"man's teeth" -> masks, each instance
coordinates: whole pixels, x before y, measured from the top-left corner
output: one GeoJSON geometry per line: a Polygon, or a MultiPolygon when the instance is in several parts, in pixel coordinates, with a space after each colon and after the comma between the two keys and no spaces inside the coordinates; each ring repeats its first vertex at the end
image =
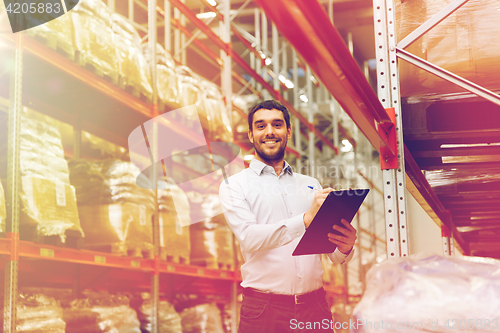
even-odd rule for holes
{"type": "Polygon", "coordinates": [[[276,140],[272,141],[265,141],[265,143],[269,144],[273,144],[277,142],[276,140]]]}

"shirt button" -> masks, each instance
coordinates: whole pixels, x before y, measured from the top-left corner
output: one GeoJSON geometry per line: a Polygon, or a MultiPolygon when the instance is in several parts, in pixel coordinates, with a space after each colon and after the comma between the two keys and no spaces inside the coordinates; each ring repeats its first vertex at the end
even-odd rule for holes
{"type": "Polygon", "coordinates": [[[290,212],[290,214],[293,214],[293,212],[290,212]]]}
{"type": "Polygon", "coordinates": [[[302,278],[302,275],[298,275],[298,278],[302,278]]]}

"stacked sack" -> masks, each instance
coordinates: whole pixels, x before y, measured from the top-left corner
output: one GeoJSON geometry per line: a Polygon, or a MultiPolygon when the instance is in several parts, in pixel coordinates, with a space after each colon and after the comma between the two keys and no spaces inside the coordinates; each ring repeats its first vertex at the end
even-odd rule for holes
{"type": "Polygon", "coordinates": [[[146,97],[148,101],[152,99],[153,90],[151,86],[148,65],[141,49],[141,39],[135,28],[121,15],[113,13],[112,18],[113,25],[112,28],[114,33],[115,39],[116,50],[118,58],[118,62],[120,78],[120,86],[123,88],[130,86],[135,88],[139,92],[146,97]]]}
{"type": "Polygon", "coordinates": [[[119,71],[119,62],[116,50],[117,46],[115,35],[112,28],[113,24],[112,13],[106,5],[100,0],[80,0],[78,4],[70,13],[74,28],[75,45],[79,55],[78,61],[81,65],[90,66],[96,69],[98,72],[110,77],[114,83],[118,83],[119,71]]]}
{"type": "Polygon", "coordinates": [[[221,211],[219,195],[213,194],[205,195],[194,192],[189,192],[188,197],[190,201],[192,216],[191,220],[193,224],[190,226],[191,246],[191,262],[195,264],[200,264],[212,268],[235,269],[234,257],[233,234],[228,225],[223,214],[215,215],[221,211]],[[197,217],[192,217],[203,211],[203,216],[213,216],[197,222],[197,217]]]}
{"type": "Polygon", "coordinates": [[[178,121],[189,128],[193,128],[193,124],[199,121],[204,130],[210,132],[210,126],[207,113],[202,99],[202,92],[199,86],[200,78],[190,70],[192,69],[185,66],[176,66],[176,72],[178,83],[178,87],[179,99],[181,106],[185,107],[188,106],[195,106],[190,108],[185,108],[184,117],[178,121]]]}
{"type": "MultiPolygon", "coordinates": [[[[69,236],[72,241],[81,241],[83,234],[79,220],[74,187],[70,185],[68,165],[65,159],[60,133],[54,120],[48,117],[24,108],[21,115],[20,144],[20,162],[21,178],[20,199],[21,203],[20,226],[20,238],[38,242],[41,238],[50,236],[65,244],[69,236]]],[[[3,144],[0,148],[0,165],[7,165],[7,139],[0,140],[3,144]]],[[[0,135],[6,135],[7,115],[0,115],[0,135]]],[[[0,174],[0,178],[6,179],[6,174],[0,174]]],[[[73,246],[78,244],[68,244],[73,246]]]]}
{"type": "Polygon", "coordinates": [[[190,210],[189,201],[186,194],[177,186],[173,186],[168,189],[158,189],[159,218],[160,234],[160,256],[165,261],[167,256],[171,256],[175,261],[179,260],[185,263],[189,263],[190,253],[190,234],[189,230],[190,218],[189,214],[190,210]]]}
{"type": "MultiPolygon", "coordinates": [[[[75,53],[74,32],[74,27],[70,15],[61,15],[53,19],[53,14],[37,11],[34,15],[26,14],[26,18],[31,21],[30,26],[37,25],[24,31],[26,34],[42,40],[50,47],[63,52],[66,56],[72,60],[74,60],[75,53]]],[[[60,3],[53,3],[54,10],[58,10],[56,6],[59,6],[61,13],[63,9],[60,3]]]]}
{"type": "Polygon", "coordinates": [[[6,228],[6,205],[4,191],[1,181],[0,182],[0,234],[5,234],[6,228]]]}
{"type": "Polygon", "coordinates": [[[200,84],[205,112],[206,112],[209,132],[207,139],[210,141],[216,141],[233,142],[233,134],[230,121],[227,112],[221,93],[216,85],[206,80],[201,80],[200,84]]]}
{"type": "Polygon", "coordinates": [[[206,303],[183,309],[180,313],[182,321],[182,333],[224,333],[222,326],[220,310],[215,303],[206,303]]]}
{"type": "MultiPolygon", "coordinates": [[[[162,333],[182,333],[181,317],[176,311],[173,305],[166,301],[160,301],[158,308],[158,331],[162,333]]],[[[141,298],[136,301],[134,306],[141,324],[141,331],[144,333],[149,333],[152,331],[151,324],[151,303],[149,294],[145,293],[141,294],[141,298]]]]}
{"type": "Polygon", "coordinates": [[[63,310],[59,303],[53,298],[41,294],[31,293],[21,293],[17,300],[16,332],[23,333],[37,333],[42,332],[61,333],[65,333],[66,324],[63,318],[63,310]]]}
{"type": "Polygon", "coordinates": [[[105,295],[107,296],[97,296],[75,300],[70,303],[70,308],[64,309],[63,316],[66,323],[67,332],[76,333],[102,333],[106,332],[121,333],[141,333],[139,319],[138,321],[136,312],[129,306],[129,299],[124,296],[105,295]]]}
{"type": "MultiPolygon", "coordinates": [[[[174,107],[180,106],[180,103],[178,91],[178,84],[177,75],[175,69],[175,63],[170,54],[158,43],[156,46],[156,85],[159,99],[164,103],[174,107]]],[[[143,51],[148,64],[150,60],[148,44],[143,44],[143,51]]]]}
{"type": "Polygon", "coordinates": [[[70,162],[71,182],[75,185],[82,227],[86,233],[85,248],[124,254],[134,251],[134,256],[140,256],[140,252],[151,251],[153,247],[152,240],[152,216],[155,210],[155,203],[154,192],[150,189],[139,187],[136,183],[136,179],[141,171],[131,163],[118,160],[107,160],[96,162],[84,160],[74,160],[70,162]]]}

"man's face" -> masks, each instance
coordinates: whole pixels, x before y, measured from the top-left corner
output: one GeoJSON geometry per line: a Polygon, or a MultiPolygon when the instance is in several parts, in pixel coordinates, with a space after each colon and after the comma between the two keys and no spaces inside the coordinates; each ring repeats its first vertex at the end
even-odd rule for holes
{"type": "Polygon", "coordinates": [[[252,126],[254,131],[249,130],[248,135],[249,139],[253,144],[258,156],[264,162],[278,162],[284,158],[284,154],[288,139],[291,137],[291,129],[287,127],[282,111],[275,109],[270,110],[264,109],[260,109],[254,113],[252,126]]]}

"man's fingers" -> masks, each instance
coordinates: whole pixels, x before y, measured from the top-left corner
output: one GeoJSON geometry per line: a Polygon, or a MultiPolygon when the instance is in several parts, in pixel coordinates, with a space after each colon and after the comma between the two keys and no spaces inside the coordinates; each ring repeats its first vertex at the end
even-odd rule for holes
{"type": "Polygon", "coordinates": [[[342,226],[335,225],[334,224],[333,229],[341,233],[346,236],[354,235],[356,234],[356,230],[353,228],[353,230],[342,227],[342,226]]]}
{"type": "Polygon", "coordinates": [[[356,230],[347,220],[343,219],[341,219],[341,223],[349,230],[353,231],[357,231],[356,230]]]}

